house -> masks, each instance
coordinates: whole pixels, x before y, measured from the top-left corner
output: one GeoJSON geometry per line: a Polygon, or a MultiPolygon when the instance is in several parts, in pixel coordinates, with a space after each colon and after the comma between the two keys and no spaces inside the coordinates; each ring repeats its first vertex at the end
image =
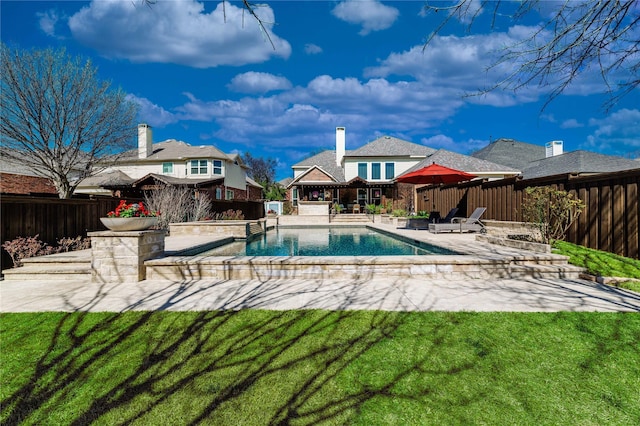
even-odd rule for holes
{"type": "Polygon", "coordinates": [[[21,163],[8,156],[3,155],[0,159],[0,193],[4,195],[41,195],[48,196],[57,195],[58,193],[54,185],[50,179],[39,175],[27,168],[21,163]]]}
{"type": "MultiPolygon", "coordinates": [[[[366,204],[386,205],[388,201],[397,201],[409,198],[413,192],[413,186],[409,185],[410,191],[403,190],[403,184],[396,183],[396,178],[433,162],[474,174],[482,178],[497,179],[518,174],[520,170],[444,150],[438,150],[389,136],[383,136],[355,150],[346,150],[346,133],[344,127],[336,127],[336,149],[323,151],[292,166],[294,177],[288,185],[289,197],[295,207],[302,202],[321,202],[341,205],[352,212],[354,207],[361,210],[366,204]]],[[[399,208],[411,208],[406,205],[399,208]]]]}
{"type": "Polygon", "coordinates": [[[545,158],[546,151],[544,146],[527,143],[506,138],[500,138],[490,143],[486,146],[470,155],[472,157],[511,167],[522,171],[535,161],[545,158]]]}
{"type": "Polygon", "coordinates": [[[159,185],[178,185],[193,188],[200,192],[208,192],[213,200],[262,200],[262,187],[247,176],[247,168],[238,154],[225,154],[213,145],[193,146],[185,142],[172,139],[153,144],[152,128],[146,124],[139,124],[138,129],[138,148],[125,153],[119,160],[116,166],[109,167],[102,172],[81,182],[76,192],[94,194],[107,193],[122,197],[141,195],[143,191],[153,189],[159,185]]]}
{"type": "Polygon", "coordinates": [[[640,162],[620,157],[579,150],[564,153],[563,146],[563,141],[552,141],[543,146],[502,138],[492,142],[482,149],[471,154],[472,157],[482,159],[512,167],[521,170],[522,179],[533,179],[564,174],[581,175],[622,171],[640,168],[640,162]]]}
{"type": "Polygon", "coordinates": [[[607,173],[627,170],[640,169],[640,162],[636,160],[632,160],[621,157],[608,155],[582,150],[577,150],[569,152],[553,155],[534,161],[522,170],[522,179],[531,179],[564,174],[581,175],[588,175],[600,173],[607,173]]]}

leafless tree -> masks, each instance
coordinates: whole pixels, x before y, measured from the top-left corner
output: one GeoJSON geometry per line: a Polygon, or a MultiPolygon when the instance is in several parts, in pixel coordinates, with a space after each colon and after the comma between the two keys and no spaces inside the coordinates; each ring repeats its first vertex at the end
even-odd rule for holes
{"type": "Polygon", "coordinates": [[[55,186],[60,198],[70,198],[80,180],[97,173],[117,160],[117,153],[135,147],[137,106],[127,99],[123,90],[110,90],[110,83],[97,80],[97,71],[90,62],[68,56],[64,49],[56,50],[51,49],[24,51],[10,48],[2,43],[1,50],[0,133],[2,145],[2,156],[24,166],[36,174],[50,179],[55,186]]]}
{"type": "Polygon", "coordinates": [[[160,188],[149,192],[145,194],[145,203],[149,210],[161,212],[158,217],[159,227],[163,229],[169,229],[169,224],[202,220],[208,217],[213,217],[212,204],[210,197],[206,194],[199,194],[196,198],[194,190],[184,186],[163,186],[160,188]]]}
{"type": "Polygon", "coordinates": [[[623,97],[638,87],[640,80],[640,36],[638,32],[640,21],[640,9],[637,0],[616,1],[606,0],[591,1],[575,0],[548,2],[537,0],[525,0],[518,2],[487,0],[461,0],[447,6],[440,2],[426,2],[425,11],[437,13],[444,18],[427,39],[424,48],[428,48],[434,37],[442,32],[450,21],[458,20],[464,23],[469,30],[480,21],[478,17],[488,11],[492,18],[489,24],[492,30],[498,19],[509,18],[513,25],[523,23],[524,18],[535,12],[541,12],[544,21],[526,38],[504,47],[493,67],[514,63],[513,71],[494,84],[479,90],[477,94],[483,94],[499,88],[515,91],[531,85],[547,86],[551,90],[545,106],[563,92],[580,75],[588,70],[597,69],[610,95],[605,107],[610,108],[623,97]]]}

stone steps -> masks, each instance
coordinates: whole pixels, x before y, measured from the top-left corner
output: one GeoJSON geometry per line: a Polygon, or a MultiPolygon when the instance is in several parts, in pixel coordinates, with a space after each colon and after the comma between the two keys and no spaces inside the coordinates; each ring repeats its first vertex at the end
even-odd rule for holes
{"type": "Polygon", "coordinates": [[[369,216],[365,214],[337,214],[332,216],[331,217],[330,224],[356,224],[371,223],[371,220],[369,216]]]}
{"type": "Polygon", "coordinates": [[[22,267],[4,270],[4,280],[9,281],[49,281],[72,280],[91,280],[91,266],[89,261],[85,264],[61,263],[52,263],[48,262],[39,264],[35,263],[22,266],[22,267]]]}
{"type": "Polygon", "coordinates": [[[16,268],[3,270],[4,280],[11,281],[45,281],[52,280],[56,281],[63,280],[89,280],[91,277],[91,249],[79,251],[22,259],[23,266],[16,268]]]}

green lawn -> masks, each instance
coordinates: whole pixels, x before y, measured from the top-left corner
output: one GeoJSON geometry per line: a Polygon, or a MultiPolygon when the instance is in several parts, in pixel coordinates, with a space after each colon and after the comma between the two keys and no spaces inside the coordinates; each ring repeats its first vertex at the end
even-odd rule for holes
{"type": "Polygon", "coordinates": [[[563,255],[569,256],[569,262],[575,265],[583,267],[590,273],[597,276],[631,278],[637,281],[622,282],[617,286],[638,292],[640,292],[640,274],[640,260],[623,257],[618,255],[602,251],[591,249],[585,247],[562,241],[556,241],[553,245],[554,252],[563,255]]]}
{"type": "Polygon", "coordinates": [[[244,310],[229,312],[45,313],[0,315],[1,349],[0,424],[76,425],[95,424],[179,425],[184,424],[249,425],[283,424],[300,425],[459,425],[482,424],[517,425],[638,425],[640,419],[640,315],[636,313],[413,313],[244,310]]]}

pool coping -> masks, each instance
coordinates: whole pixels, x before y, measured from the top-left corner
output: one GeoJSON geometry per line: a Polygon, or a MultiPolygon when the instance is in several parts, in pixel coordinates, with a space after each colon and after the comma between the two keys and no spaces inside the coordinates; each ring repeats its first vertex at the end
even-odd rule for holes
{"type": "MultiPolygon", "coordinates": [[[[184,250],[161,258],[146,261],[147,279],[172,281],[181,280],[221,279],[229,280],[240,279],[359,279],[375,279],[384,277],[438,279],[462,279],[515,278],[526,276],[550,276],[562,278],[577,278],[582,269],[567,264],[567,257],[549,253],[535,253],[477,241],[474,234],[433,234],[427,231],[419,231],[382,224],[364,224],[364,226],[412,243],[434,245],[458,252],[454,255],[360,256],[210,256],[186,255],[184,250]]],[[[212,245],[222,245],[220,239],[208,242],[212,245]]],[[[326,225],[309,227],[326,228],[326,225]]]]}

